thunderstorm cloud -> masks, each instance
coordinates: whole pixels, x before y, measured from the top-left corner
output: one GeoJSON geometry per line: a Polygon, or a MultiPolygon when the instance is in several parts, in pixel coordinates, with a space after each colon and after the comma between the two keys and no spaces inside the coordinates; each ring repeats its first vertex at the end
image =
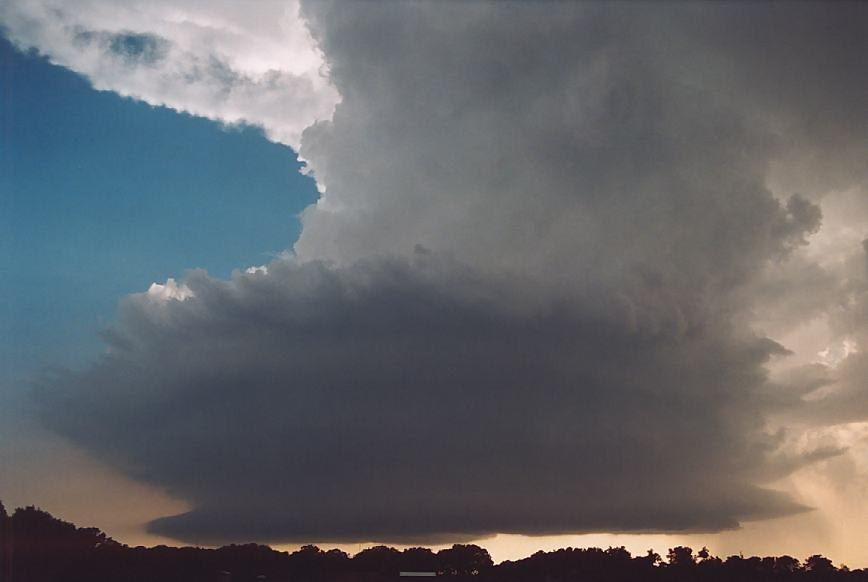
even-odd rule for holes
{"type": "Polygon", "coordinates": [[[287,256],[223,281],[200,271],[123,300],[117,322],[105,334],[108,352],[84,371],[61,371],[41,382],[35,394],[45,424],[133,477],[159,486],[191,504],[191,512],[154,521],[151,530],[188,541],[421,541],[471,539],[499,532],[534,534],[601,531],[715,531],[808,508],[768,484],[803,465],[843,453],[843,447],[827,445],[792,450],[780,422],[833,424],[868,417],[864,379],[868,362],[858,349],[770,378],[770,366],[791,356],[784,334],[802,318],[828,316],[834,339],[868,343],[868,287],[861,239],[833,265],[805,250],[821,226],[823,193],[858,188],[865,177],[868,11],[865,5],[764,4],[486,3],[303,3],[282,29],[304,47],[301,65],[264,57],[281,36],[250,38],[250,16],[232,28],[230,7],[146,5],[123,10],[88,1],[74,12],[45,1],[12,3],[0,12],[14,40],[90,77],[94,85],[230,123],[250,122],[297,149],[323,194],[303,215],[303,233],[287,256]]]}

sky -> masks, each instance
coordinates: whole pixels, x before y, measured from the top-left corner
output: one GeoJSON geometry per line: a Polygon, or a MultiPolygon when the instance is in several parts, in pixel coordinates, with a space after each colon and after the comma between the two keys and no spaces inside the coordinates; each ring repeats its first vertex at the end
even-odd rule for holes
{"type": "Polygon", "coordinates": [[[254,540],[287,547],[313,541],[352,549],[375,542],[407,545],[478,541],[500,560],[560,546],[623,545],[634,551],[688,544],[722,554],[826,554],[839,563],[866,567],[868,467],[868,224],[865,55],[868,7],[857,3],[339,3],[325,0],[263,3],[14,0],[0,7],[3,36],[2,191],[2,412],[0,496],[9,505],[32,503],[130,542],[218,544],[254,540]]]}

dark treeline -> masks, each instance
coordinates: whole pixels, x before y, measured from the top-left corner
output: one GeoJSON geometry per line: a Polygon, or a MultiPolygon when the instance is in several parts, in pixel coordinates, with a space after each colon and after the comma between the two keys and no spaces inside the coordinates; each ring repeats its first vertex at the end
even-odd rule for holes
{"type": "Polygon", "coordinates": [[[868,571],[838,568],[822,555],[809,556],[804,562],[790,556],[717,558],[704,549],[696,552],[686,547],[672,548],[664,558],[652,551],[635,557],[623,548],[563,549],[551,552],[539,552],[525,559],[494,564],[487,550],[478,546],[457,544],[437,552],[424,548],[396,549],[380,545],[351,555],[336,549],[326,551],[310,545],[288,554],[258,544],[232,545],[214,549],[186,547],[130,547],[115,541],[96,528],[79,528],[34,507],[19,508],[9,516],[0,502],[0,582],[251,582],[262,580],[277,582],[378,582],[397,579],[400,571],[427,571],[456,580],[546,582],[576,581],[603,582],[650,581],[654,582],[775,581],[868,581],[868,571]]]}

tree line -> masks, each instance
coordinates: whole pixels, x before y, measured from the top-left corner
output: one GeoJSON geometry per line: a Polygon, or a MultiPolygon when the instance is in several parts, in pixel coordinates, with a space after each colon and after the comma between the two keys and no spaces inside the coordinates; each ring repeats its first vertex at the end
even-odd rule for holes
{"type": "Polygon", "coordinates": [[[868,582],[868,570],[851,570],[844,566],[838,567],[822,555],[813,555],[802,561],[790,556],[766,557],[730,556],[722,560],[704,548],[697,552],[682,546],[670,549],[665,557],[649,550],[647,554],[634,556],[624,548],[567,548],[549,552],[540,551],[527,558],[494,564],[487,550],[474,544],[457,544],[437,552],[418,546],[401,550],[385,546],[370,547],[352,556],[338,549],[324,550],[309,544],[290,554],[257,544],[231,545],[215,549],[192,547],[133,547],[117,542],[96,528],[80,528],[35,507],[17,508],[10,516],[0,501],[0,582],[302,582],[384,582],[398,579],[401,571],[427,571],[456,581],[493,582],[743,582],[787,581],[812,582],[839,581],[868,582]]]}

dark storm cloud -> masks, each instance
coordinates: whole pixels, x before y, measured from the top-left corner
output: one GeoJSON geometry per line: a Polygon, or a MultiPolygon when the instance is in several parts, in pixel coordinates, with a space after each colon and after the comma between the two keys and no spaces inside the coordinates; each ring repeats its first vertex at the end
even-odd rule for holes
{"type": "Polygon", "coordinates": [[[424,256],[409,264],[403,260],[365,262],[339,269],[317,264],[271,263],[268,274],[240,274],[225,283],[195,272],[188,280],[194,299],[161,301],[143,294],[126,300],[118,327],[109,336],[110,353],[86,373],[64,376],[62,389],[46,388],[40,393],[50,425],[132,473],[194,503],[193,513],[153,523],[153,531],[189,540],[429,540],[452,536],[470,537],[497,532],[545,533],[601,530],[690,530],[734,527],[739,519],[768,517],[797,509],[793,503],[750,482],[768,452],[752,442],[762,424],[752,393],[765,380],[759,366],[777,346],[756,338],[737,339],[718,330],[696,327],[681,334],[628,332],[574,306],[516,306],[516,281],[482,279],[459,265],[424,256]]]}
{"type": "Polygon", "coordinates": [[[777,166],[777,177],[788,187],[795,187],[805,193],[818,194],[864,182],[868,175],[868,165],[864,164],[865,133],[868,128],[868,81],[861,56],[868,50],[868,6],[863,2],[840,2],[833,6],[823,2],[771,2],[751,4],[735,3],[728,5],[722,3],[691,6],[676,17],[677,24],[685,33],[687,43],[702,48],[691,55],[696,76],[727,98],[740,103],[745,112],[772,126],[778,151],[773,163],[777,166]]]}
{"type": "MultiPolygon", "coordinates": [[[[143,294],[129,298],[107,340],[112,351],[87,371],[63,373],[40,387],[39,398],[46,423],[138,479],[150,481],[193,504],[192,512],[152,523],[157,532],[195,540],[429,540],[506,533],[714,530],[802,509],[795,502],[760,486],[802,465],[837,453],[832,448],[781,457],[779,435],[765,432],[768,415],[782,406],[766,379],[765,363],[787,350],[747,329],[753,295],[774,294],[758,280],[768,266],[789,256],[820,224],[820,210],[802,196],[774,197],[765,184],[775,160],[809,157],[811,128],[800,116],[817,108],[814,86],[779,105],[772,96],[777,89],[795,90],[799,79],[830,82],[828,101],[856,114],[852,83],[836,90],[814,51],[829,23],[798,8],[787,16],[778,5],[739,6],[739,10],[687,5],[477,3],[312,3],[304,8],[343,98],[332,119],[306,129],[300,151],[326,192],[305,214],[294,260],[272,262],[266,273],[240,274],[225,282],[194,272],[186,282],[194,295],[181,301],[143,294]]],[[[843,46],[826,53],[841,66],[857,67],[843,46]]],[[[849,153],[850,140],[822,142],[849,153]]]]}
{"type": "Polygon", "coordinates": [[[347,261],[381,252],[406,254],[417,244],[451,252],[476,265],[534,273],[570,294],[615,289],[645,317],[654,311],[664,319],[691,318],[708,309],[727,309],[731,290],[819,225],[819,210],[796,197],[784,208],[765,187],[767,165],[776,143],[770,129],[743,111],[743,99],[725,99],[713,84],[696,81],[693,68],[708,64],[691,56],[700,47],[676,48],[688,42],[686,32],[666,22],[655,9],[595,4],[553,4],[544,9],[524,3],[437,6],[423,3],[402,10],[386,4],[367,5],[358,12],[315,2],[307,11],[331,64],[332,78],[344,97],[332,121],[308,128],[300,152],[327,190],[319,204],[305,212],[303,233],[295,248],[300,257],[347,261]]]}

